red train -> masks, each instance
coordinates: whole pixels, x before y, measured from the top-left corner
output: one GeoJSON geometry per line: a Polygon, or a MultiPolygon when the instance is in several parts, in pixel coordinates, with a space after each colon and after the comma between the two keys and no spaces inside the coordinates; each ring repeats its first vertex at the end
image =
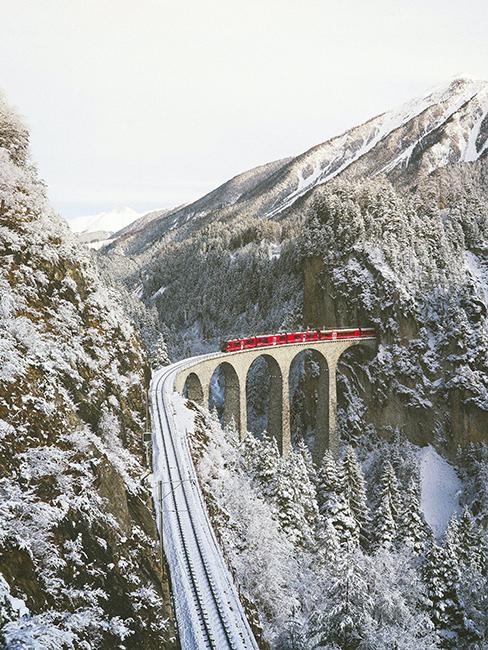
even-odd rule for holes
{"type": "Polygon", "coordinates": [[[232,352],[242,350],[288,344],[338,340],[343,339],[369,337],[375,337],[377,332],[372,328],[360,328],[350,329],[347,328],[343,329],[328,329],[298,332],[273,334],[234,339],[221,342],[221,351],[226,352],[232,352]]]}

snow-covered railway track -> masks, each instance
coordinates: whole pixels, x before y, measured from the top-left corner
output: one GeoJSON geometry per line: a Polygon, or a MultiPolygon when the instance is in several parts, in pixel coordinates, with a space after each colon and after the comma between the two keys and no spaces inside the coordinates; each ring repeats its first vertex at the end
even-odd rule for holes
{"type": "Polygon", "coordinates": [[[211,527],[197,480],[186,438],[177,431],[170,399],[176,373],[187,361],[175,364],[158,372],[153,379],[151,386],[151,399],[153,422],[155,485],[162,485],[162,495],[155,491],[156,506],[162,515],[160,525],[162,529],[164,548],[170,569],[176,616],[181,645],[184,650],[209,648],[215,650],[236,649],[258,649],[211,527]]]}

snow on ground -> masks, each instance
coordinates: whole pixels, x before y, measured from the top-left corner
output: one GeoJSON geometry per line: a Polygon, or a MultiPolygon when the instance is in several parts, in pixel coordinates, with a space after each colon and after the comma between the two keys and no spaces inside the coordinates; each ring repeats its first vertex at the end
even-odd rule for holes
{"type": "Polygon", "coordinates": [[[421,507],[426,520],[437,538],[443,534],[452,515],[460,511],[459,498],[462,488],[462,484],[454,468],[442,457],[436,451],[432,446],[428,445],[419,451],[419,455],[421,482],[421,507]]]}
{"type": "Polygon", "coordinates": [[[167,289],[167,287],[166,286],[162,286],[150,296],[150,300],[153,301],[158,297],[164,294],[164,293],[167,289]]]}
{"type": "Polygon", "coordinates": [[[483,293],[486,300],[488,303],[488,265],[482,257],[476,255],[469,251],[465,251],[465,262],[467,270],[469,271],[472,277],[476,280],[479,285],[480,289],[483,293]]]}
{"type": "Polygon", "coordinates": [[[87,246],[95,250],[99,250],[103,247],[107,245],[108,245],[114,241],[114,239],[110,238],[109,239],[105,239],[93,242],[88,243],[87,246]]]}
{"type": "Polygon", "coordinates": [[[186,435],[188,432],[193,430],[195,425],[195,411],[187,407],[187,399],[178,393],[174,391],[169,398],[174,410],[174,421],[179,432],[186,435]]]}

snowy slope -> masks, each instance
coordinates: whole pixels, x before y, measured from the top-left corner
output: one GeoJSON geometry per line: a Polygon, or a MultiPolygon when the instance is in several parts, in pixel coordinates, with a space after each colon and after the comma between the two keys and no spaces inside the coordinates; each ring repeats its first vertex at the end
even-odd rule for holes
{"type": "Polygon", "coordinates": [[[444,532],[452,515],[459,512],[459,498],[462,488],[462,484],[453,467],[442,457],[436,451],[432,446],[428,445],[419,451],[421,482],[421,506],[426,520],[438,539],[444,532]]]}
{"type": "Polygon", "coordinates": [[[274,217],[291,205],[313,187],[325,183],[353,166],[357,167],[357,176],[373,176],[379,173],[390,173],[397,168],[404,168],[411,164],[427,173],[449,163],[477,160],[486,151],[488,131],[488,82],[460,79],[455,80],[405,104],[399,108],[385,113],[341,135],[315,147],[294,159],[286,168],[285,191],[280,191],[273,204],[266,211],[266,217],[274,217]]]}

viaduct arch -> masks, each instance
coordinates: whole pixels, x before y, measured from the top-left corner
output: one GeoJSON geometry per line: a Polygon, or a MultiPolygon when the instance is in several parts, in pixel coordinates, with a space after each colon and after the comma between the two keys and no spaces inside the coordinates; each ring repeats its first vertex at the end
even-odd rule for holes
{"type": "Polygon", "coordinates": [[[233,417],[241,440],[247,435],[247,406],[246,383],[248,372],[254,361],[260,357],[265,357],[268,364],[270,380],[270,390],[268,424],[268,433],[276,438],[281,454],[287,454],[291,447],[289,389],[290,372],[292,363],[296,356],[307,349],[317,351],[321,367],[317,408],[317,429],[314,455],[317,459],[321,458],[327,448],[337,457],[339,450],[339,442],[337,428],[337,364],[342,354],[351,347],[360,345],[375,349],[376,345],[375,337],[368,338],[299,343],[217,354],[200,360],[196,359],[195,363],[182,369],[176,376],[175,390],[182,393],[186,385],[188,397],[207,408],[209,404],[210,384],[214,372],[220,367],[224,375],[224,425],[229,424],[233,417]]]}

